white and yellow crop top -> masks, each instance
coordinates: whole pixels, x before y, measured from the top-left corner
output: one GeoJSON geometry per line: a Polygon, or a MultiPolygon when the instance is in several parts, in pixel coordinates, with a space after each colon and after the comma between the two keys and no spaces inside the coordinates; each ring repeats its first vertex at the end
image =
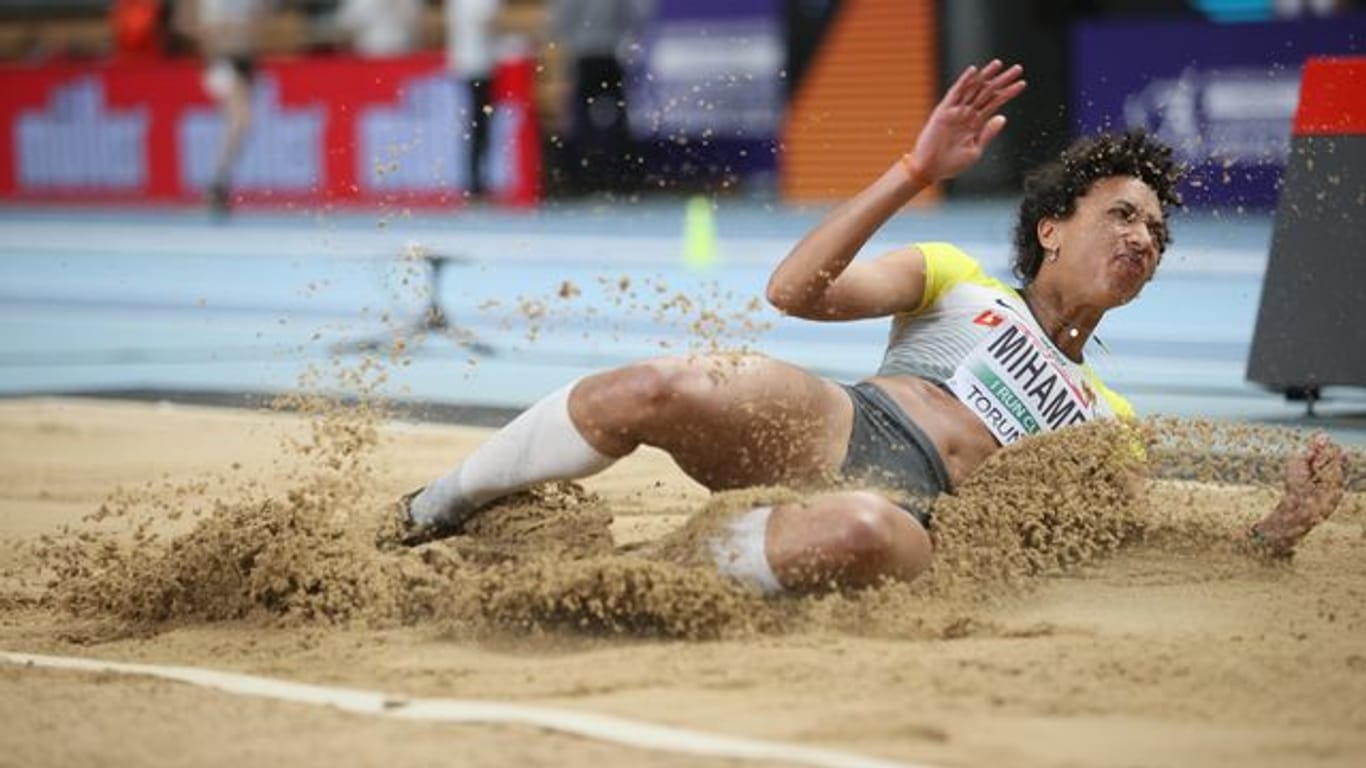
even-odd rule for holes
{"type": "Polygon", "coordinates": [[[1048,338],[1017,291],[985,273],[976,260],[949,243],[918,243],[926,262],[926,291],[919,308],[894,316],[887,349],[877,375],[913,375],[943,384],[977,416],[1003,445],[1024,437],[1095,418],[1134,417],[1133,407],[1122,397],[1106,387],[1088,365],[1071,361],[1048,338]]]}

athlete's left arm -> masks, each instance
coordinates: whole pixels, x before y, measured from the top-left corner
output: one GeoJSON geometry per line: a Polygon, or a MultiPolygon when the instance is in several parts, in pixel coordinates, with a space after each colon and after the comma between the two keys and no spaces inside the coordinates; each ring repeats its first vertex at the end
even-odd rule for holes
{"type": "Polygon", "coordinates": [[[882,316],[908,310],[921,304],[925,280],[924,255],[913,245],[871,260],[855,260],[855,256],[873,234],[895,213],[928,185],[922,180],[909,175],[901,163],[894,163],[874,182],[829,215],[820,225],[805,236],[773,271],[765,293],[770,303],[785,314],[812,320],[840,321],[882,316]]]}
{"type": "Polygon", "coordinates": [[[925,282],[924,255],[918,248],[904,249],[868,263],[854,264],[854,258],[874,233],[911,199],[934,183],[951,178],[972,165],[1007,122],[998,111],[1025,88],[1020,65],[1008,67],[996,59],[981,68],[969,67],[946,92],[917,135],[913,148],[858,194],[836,209],[794,247],[772,273],[766,292],[771,304],[785,313],[809,319],[828,320],[858,319],[910,311],[923,303],[925,282]]]}
{"type": "Polygon", "coordinates": [[[806,319],[822,321],[842,321],[882,317],[913,310],[923,303],[927,282],[926,255],[914,244],[881,255],[873,259],[859,260],[850,265],[821,290],[805,297],[800,301],[791,301],[784,295],[770,291],[769,299],[787,314],[806,319]]]}

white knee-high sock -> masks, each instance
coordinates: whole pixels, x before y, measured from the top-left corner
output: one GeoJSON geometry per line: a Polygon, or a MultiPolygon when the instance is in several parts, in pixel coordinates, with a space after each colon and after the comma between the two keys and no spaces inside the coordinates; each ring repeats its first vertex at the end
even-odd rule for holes
{"type": "Polygon", "coordinates": [[[616,459],[601,454],[586,441],[570,418],[568,399],[576,381],[540,400],[493,435],[455,468],[429,485],[411,501],[410,513],[414,522],[427,523],[456,519],[464,514],[501,497],[543,482],[586,477],[609,467],[616,459]]]}
{"type": "Polygon", "coordinates": [[[784,590],[772,569],[766,554],[766,538],[767,526],[773,507],[764,506],[751,509],[736,516],[717,537],[710,541],[711,553],[721,574],[737,580],[765,595],[774,595],[784,590]]]}

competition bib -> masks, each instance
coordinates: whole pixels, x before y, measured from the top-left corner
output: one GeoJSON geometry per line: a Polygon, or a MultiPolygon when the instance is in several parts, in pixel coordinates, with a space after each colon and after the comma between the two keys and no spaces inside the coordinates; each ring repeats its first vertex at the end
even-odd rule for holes
{"type": "Polygon", "coordinates": [[[977,318],[978,324],[994,326],[989,334],[965,357],[947,382],[949,388],[977,417],[1003,446],[1022,438],[1096,418],[1097,397],[1085,382],[1073,382],[1064,361],[1047,341],[1024,324],[988,310],[977,318]]]}

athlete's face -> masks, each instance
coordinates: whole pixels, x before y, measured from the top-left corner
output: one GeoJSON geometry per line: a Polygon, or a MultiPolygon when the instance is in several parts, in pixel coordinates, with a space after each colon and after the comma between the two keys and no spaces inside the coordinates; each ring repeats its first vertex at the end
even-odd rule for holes
{"type": "Polygon", "coordinates": [[[1082,301],[1107,307],[1120,306],[1132,300],[1152,277],[1160,262],[1168,237],[1165,219],[1156,193],[1141,180],[1125,175],[1097,180],[1085,195],[1078,199],[1073,215],[1064,220],[1046,219],[1039,223],[1040,240],[1046,250],[1057,253],[1056,259],[1046,259],[1042,268],[1058,273],[1053,275],[1082,301]]]}

